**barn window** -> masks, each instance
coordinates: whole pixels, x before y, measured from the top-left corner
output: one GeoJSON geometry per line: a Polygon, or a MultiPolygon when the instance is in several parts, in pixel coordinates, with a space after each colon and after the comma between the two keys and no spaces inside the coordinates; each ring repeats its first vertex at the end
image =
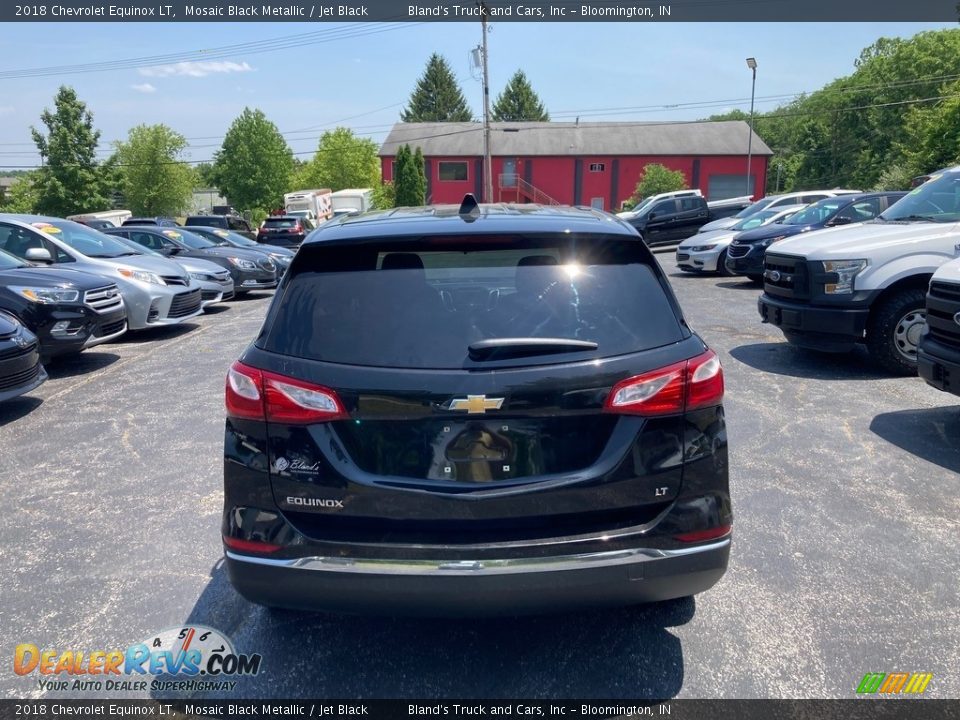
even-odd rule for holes
{"type": "Polygon", "coordinates": [[[605,172],[605,163],[591,163],[589,166],[589,172],[605,172]]]}
{"type": "Polygon", "coordinates": [[[439,181],[464,181],[468,180],[468,166],[467,162],[461,162],[441,161],[439,164],[439,181]]]}

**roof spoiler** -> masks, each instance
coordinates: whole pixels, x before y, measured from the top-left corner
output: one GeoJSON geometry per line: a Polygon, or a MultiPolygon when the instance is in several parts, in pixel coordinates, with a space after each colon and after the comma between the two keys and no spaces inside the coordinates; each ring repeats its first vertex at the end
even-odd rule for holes
{"type": "Polygon", "coordinates": [[[473,194],[467,193],[464,197],[458,211],[458,215],[464,220],[468,222],[472,222],[480,216],[480,209],[477,201],[473,194]]]}

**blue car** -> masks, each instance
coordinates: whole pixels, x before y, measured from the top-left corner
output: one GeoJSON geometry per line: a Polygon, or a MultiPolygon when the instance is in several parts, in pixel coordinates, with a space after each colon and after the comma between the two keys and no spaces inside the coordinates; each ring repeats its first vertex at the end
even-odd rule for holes
{"type": "Polygon", "coordinates": [[[764,255],[767,248],[773,243],[795,235],[821,229],[872,220],[907,194],[902,191],[871,192],[827,198],[809,206],[780,223],[768,225],[741,233],[734,238],[727,252],[726,267],[731,274],[746,276],[755,282],[761,282],[764,269],[764,255]]]}

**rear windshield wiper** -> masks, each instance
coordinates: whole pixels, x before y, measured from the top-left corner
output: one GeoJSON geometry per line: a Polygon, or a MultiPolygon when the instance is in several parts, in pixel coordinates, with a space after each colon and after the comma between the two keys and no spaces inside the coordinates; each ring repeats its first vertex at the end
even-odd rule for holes
{"type": "Polygon", "coordinates": [[[470,359],[478,361],[508,359],[538,355],[545,355],[570,352],[579,352],[592,351],[598,349],[598,342],[561,338],[498,338],[475,342],[468,347],[470,359]]]}

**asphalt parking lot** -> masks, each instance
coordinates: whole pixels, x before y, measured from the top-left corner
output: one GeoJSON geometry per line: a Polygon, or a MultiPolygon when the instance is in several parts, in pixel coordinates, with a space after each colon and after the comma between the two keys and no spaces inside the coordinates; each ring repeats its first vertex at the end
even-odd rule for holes
{"type": "MultiPolygon", "coordinates": [[[[188,622],[212,626],[232,638],[238,650],[263,654],[263,672],[240,680],[231,697],[412,697],[491,698],[850,697],[865,672],[933,672],[927,697],[960,697],[960,491],[960,402],[913,379],[891,378],[873,368],[863,353],[835,357],[797,351],[784,344],[778,330],[758,323],[755,287],[737,279],[680,275],[667,254],[661,256],[690,323],[721,355],[726,371],[735,537],[730,570],[718,586],[693,600],[557,617],[471,621],[357,618],[265,611],[235,596],[220,565],[222,391],[224,372],[258,330],[270,295],[240,301],[183,327],[133,335],[50,368],[52,378],[31,396],[0,406],[0,492],[6,520],[0,525],[0,637],[8,659],[18,642],[62,649],[111,649],[188,622]]],[[[41,697],[35,676],[17,677],[8,661],[0,665],[0,688],[6,697],[41,697]]]]}

